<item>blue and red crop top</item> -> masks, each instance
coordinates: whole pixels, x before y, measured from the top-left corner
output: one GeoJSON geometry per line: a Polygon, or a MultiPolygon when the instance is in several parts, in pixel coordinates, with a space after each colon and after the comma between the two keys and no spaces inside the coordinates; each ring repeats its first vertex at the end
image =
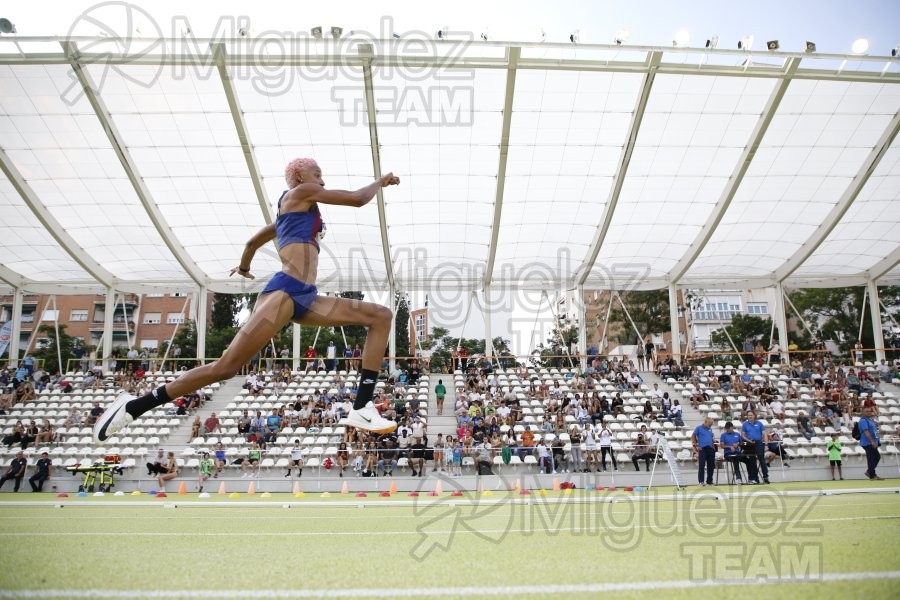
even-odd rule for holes
{"type": "Polygon", "coordinates": [[[278,215],[275,222],[277,246],[279,250],[290,243],[307,243],[312,244],[319,249],[318,235],[323,229],[323,223],[317,204],[313,204],[310,211],[280,213],[281,202],[288,191],[284,191],[278,202],[278,215]]]}

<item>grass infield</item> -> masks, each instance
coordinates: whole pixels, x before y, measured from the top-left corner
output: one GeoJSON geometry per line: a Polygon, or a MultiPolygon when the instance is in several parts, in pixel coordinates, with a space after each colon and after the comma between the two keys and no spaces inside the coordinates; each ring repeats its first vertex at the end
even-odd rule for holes
{"type": "Polygon", "coordinates": [[[696,597],[697,587],[708,586],[711,594],[747,593],[746,585],[758,586],[766,598],[898,598],[900,589],[900,480],[878,483],[881,493],[853,492],[876,484],[858,481],[777,484],[763,488],[691,488],[683,492],[661,487],[650,492],[596,491],[466,494],[461,497],[396,494],[391,497],[306,493],[300,499],[289,494],[197,497],[196,493],[157,499],[148,495],[56,498],[53,494],[1,494],[0,501],[0,597],[65,598],[125,598],[456,597],[483,596],[527,598],[573,593],[595,596],[612,592],[619,598],[696,597]]]}

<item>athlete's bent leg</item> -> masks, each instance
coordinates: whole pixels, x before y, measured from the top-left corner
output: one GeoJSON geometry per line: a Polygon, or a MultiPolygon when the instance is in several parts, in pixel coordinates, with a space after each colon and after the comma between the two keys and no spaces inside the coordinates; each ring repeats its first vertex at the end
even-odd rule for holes
{"type": "Polygon", "coordinates": [[[363,325],[367,327],[367,337],[362,353],[362,368],[357,393],[352,412],[340,423],[379,433],[387,433],[397,428],[396,422],[382,418],[372,404],[372,399],[379,369],[390,332],[392,313],[388,308],[372,303],[349,299],[329,297],[318,297],[307,312],[297,322],[304,325],[329,326],[352,325],[363,325]]]}

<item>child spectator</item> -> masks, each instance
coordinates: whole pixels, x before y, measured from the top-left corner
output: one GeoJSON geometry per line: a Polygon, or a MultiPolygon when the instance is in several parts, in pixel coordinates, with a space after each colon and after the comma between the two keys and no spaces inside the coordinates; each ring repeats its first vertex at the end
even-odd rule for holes
{"type": "Polygon", "coordinates": [[[826,443],[826,447],[831,467],[832,480],[835,480],[835,468],[836,466],[840,480],[844,479],[842,475],[842,464],[841,457],[842,445],[839,440],[839,434],[836,432],[832,434],[832,439],[826,443]]]}
{"type": "Polygon", "coordinates": [[[199,492],[203,493],[203,483],[209,478],[212,473],[213,465],[214,463],[208,452],[203,452],[201,461],[200,462],[198,477],[199,483],[199,492]]]}
{"type": "Polygon", "coordinates": [[[298,470],[298,477],[302,476],[303,463],[302,456],[302,450],[299,439],[294,439],[294,445],[291,449],[291,462],[288,467],[288,470],[285,477],[290,477],[294,466],[296,466],[298,470]]]}

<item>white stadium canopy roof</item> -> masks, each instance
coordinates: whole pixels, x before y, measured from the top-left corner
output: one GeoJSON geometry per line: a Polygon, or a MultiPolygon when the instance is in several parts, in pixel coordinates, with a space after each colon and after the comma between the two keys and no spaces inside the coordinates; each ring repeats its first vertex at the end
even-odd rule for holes
{"type": "MultiPolygon", "coordinates": [[[[38,292],[158,291],[204,287],[214,291],[243,291],[247,287],[228,277],[250,235],[273,218],[274,204],[284,188],[283,166],[298,155],[317,158],[329,188],[358,188],[385,171],[400,175],[402,183],[362,209],[322,206],[327,231],[320,258],[319,286],[323,291],[395,288],[399,290],[510,288],[604,289],[682,287],[830,286],[900,282],[900,62],[897,58],[723,50],[453,41],[306,40],[290,46],[258,40],[205,40],[0,37],[0,285],[38,292]]],[[[257,290],[280,265],[272,246],[258,253],[253,266],[257,290]]]]}

